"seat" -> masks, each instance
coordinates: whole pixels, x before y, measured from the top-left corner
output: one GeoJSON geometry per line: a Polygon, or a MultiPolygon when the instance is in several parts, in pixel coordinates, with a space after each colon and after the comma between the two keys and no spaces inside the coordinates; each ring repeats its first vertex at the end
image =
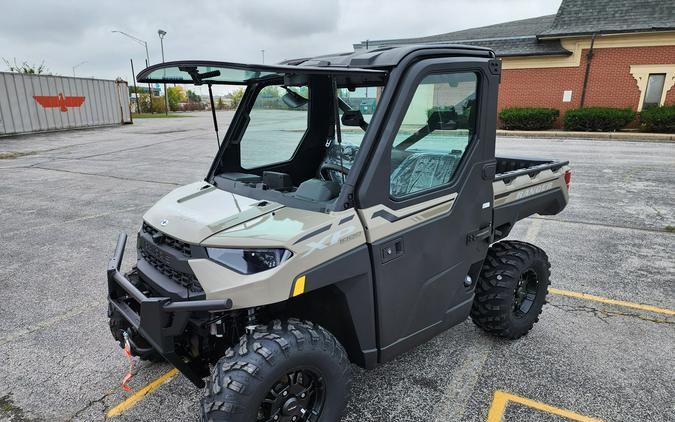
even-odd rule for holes
{"type": "Polygon", "coordinates": [[[395,168],[390,177],[391,194],[398,197],[407,195],[412,193],[429,189],[446,184],[452,176],[457,166],[459,159],[458,155],[435,153],[413,153],[407,157],[395,168]]]}
{"type": "Polygon", "coordinates": [[[289,195],[302,199],[322,202],[329,201],[336,198],[340,191],[340,185],[338,182],[321,180],[317,178],[307,180],[300,184],[295,192],[289,195]]]}

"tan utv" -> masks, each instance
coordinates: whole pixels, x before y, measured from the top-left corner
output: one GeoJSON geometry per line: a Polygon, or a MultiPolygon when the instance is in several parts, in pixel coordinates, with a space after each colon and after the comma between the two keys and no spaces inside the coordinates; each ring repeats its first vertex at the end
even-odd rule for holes
{"type": "Polygon", "coordinates": [[[119,269],[127,236],[121,234],[108,270],[110,328],[115,339],[141,358],[166,360],[198,387],[206,387],[200,414],[204,421],[339,421],[350,393],[350,363],[370,369],[413,348],[470,317],[479,327],[495,335],[515,339],[527,333],[538,319],[547,295],[550,267],[545,251],[524,242],[504,240],[516,222],[535,213],[547,215],[559,213],[567,204],[571,170],[564,161],[495,157],[495,132],[500,63],[491,50],[471,46],[437,45],[390,48],[288,61],[275,66],[202,61],[166,62],[141,71],[139,82],[208,85],[242,85],[246,90],[204,181],[183,186],[167,194],[145,214],[137,238],[138,264],[125,275],[119,269]]]}

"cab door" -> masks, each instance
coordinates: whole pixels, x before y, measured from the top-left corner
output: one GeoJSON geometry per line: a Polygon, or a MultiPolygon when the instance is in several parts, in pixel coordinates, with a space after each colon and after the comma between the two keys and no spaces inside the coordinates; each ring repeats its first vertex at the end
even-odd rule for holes
{"type": "Polygon", "coordinates": [[[401,78],[393,95],[369,164],[357,188],[359,214],[364,225],[373,267],[376,304],[379,358],[386,361],[467,318],[471,308],[476,280],[490,241],[492,215],[496,97],[498,76],[490,72],[489,60],[465,58],[426,59],[411,66],[401,78]]]}

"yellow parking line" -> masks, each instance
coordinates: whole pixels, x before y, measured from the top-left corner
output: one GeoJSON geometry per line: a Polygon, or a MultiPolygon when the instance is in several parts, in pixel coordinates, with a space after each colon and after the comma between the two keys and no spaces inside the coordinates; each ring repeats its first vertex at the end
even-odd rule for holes
{"type": "Polygon", "coordinates": [[[542,411],[580,422],[602,422],[602,420],[588,417],[560,408],[548,405],[544,403],[517,396],[503,391],[497,390],[494,395],[493,401],[488,414],[487,422],[501,422],[503,416],[508,402],[514,402],[542,411]]]}
{"type": "Polygon", "coordinates": [[[175,368],[151,382],[128,397],[123,401],[109,410],[106,414],[107,417],[114,417],[125,411],[135,405],[141,399],[178,374],[178,370],[175,368]]]}
{"type": "Polygon", "coordinates": [[[549,293],[574,298],[594,301],[602,303],[620,306],[651,312],[663,314],[671,316],[675,316],[675,310],[656,307],[654,306],[635,303],[612,299],[598,296],[553,288],[549,288],[549,293]]]}

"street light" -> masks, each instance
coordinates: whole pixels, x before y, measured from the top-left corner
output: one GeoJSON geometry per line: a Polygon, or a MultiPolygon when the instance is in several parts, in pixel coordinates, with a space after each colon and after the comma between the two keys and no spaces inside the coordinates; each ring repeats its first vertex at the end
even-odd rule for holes
{"type": "MultiPolygon", "coordinates": [[[[150,64],[147,41],[141,39],[134,36],[123,31],[116,30],[112,30],[111,33],[118,33],[132,40],[137,43],[142,45],[145,47],[146,57],[146,66],[147,68],[150,64]]],[[[152,89],[150,83],[148,83],[148,93],[150,101],[150,112],[152,112],[152,89]]],[[[132,69],[132,75],[134,82],[134,86],[135,84],[136,76],[132,69]]],[[[132,67],[133,69],[133,64],[132,67]]],[[[140,108],[139,111],[140,113],[140,108]]]]}
{"type": "Polygon", "coordinates": [[[72,67],[73,75],[74,78],[76,76],[75,71],[75,69],[82,65],[87,63],[87,61],[84,61],[72,67]]]}
{"type": "MultiPolygon", "coordinates": [[[[164,57],[163,40],[167,33],[167,32],[161,29],[160,28],[157,32],[160,39],[161,48],[162,60],[163,64],[165,60],[164,57]]],[[[166,87],[166,83],[164,83],[163,86],[164,90],[165,104],[165,111],[167,117],[168,115],[168,95],[166,87]]]]}
{"type": "Polygon", "coordinates": [[[147,42],[134,36],[122,31],[117,30],[113,30],[112,33],[118,33],[125,36],[142,45],[145,47],[147,65],[151,64],[150,63],[148,50],[148,46],[147,42]]]}

